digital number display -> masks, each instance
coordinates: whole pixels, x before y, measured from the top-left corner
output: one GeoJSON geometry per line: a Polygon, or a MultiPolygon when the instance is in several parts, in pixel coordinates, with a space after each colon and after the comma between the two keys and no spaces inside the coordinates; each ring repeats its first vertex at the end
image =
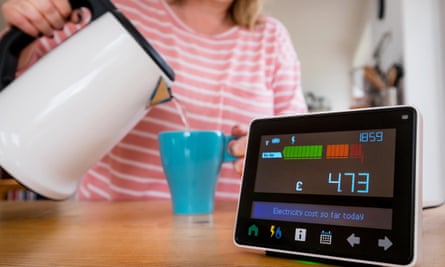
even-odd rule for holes
{"type": "Polygon", "coordinates": [[[360,132],[360,141],[361,143],[365,143],[372,142],[370,143],[377,142],[383,142],[384,131],[365,131],[364,132],[360,132]]]}
{"type": "Polygon", "coordinates": [[[350,131],[307,133],[266,136],[262,136],[255,187],[255,192],[333,195],[347,195],[377,197],[393,197],[395,147],[396,129],[380,129],[368,131],[350,131]]]}
{"type": "Polygon", "coordinates": [[[362,172],[357,173],[358,179],[356,179],[356,173],[348,172],[342,173],[338,173],[337,177],[333,179],[333,174],[330,172],[328,175],[328,184],[337,184],[337,192],[340,193],[344,190],[350,190],[351,193],[362,193],[366,194],[369,193],[369,179],[370,175],[369,172],[362,172]],[[345,182],[347,185],[345,186],[345,182]],[[345,187],[348,189],[343,188],[345,187]]]}

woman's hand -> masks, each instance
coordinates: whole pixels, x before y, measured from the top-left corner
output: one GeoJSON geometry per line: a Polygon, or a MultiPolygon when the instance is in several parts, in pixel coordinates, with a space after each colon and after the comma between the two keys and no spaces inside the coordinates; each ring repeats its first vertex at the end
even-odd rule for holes
{"type": "MultiPolygon", "coordinates": [[[[68,0],[7,0],[2,6],[2,12],[5,20],[8,24],[16,27],[28,34],[37,38],[40,35],[44,35],[49,37],[53,36],[53,31],[62,29],[72,13],[72,10],[68,0]]],[[[76,22],[80,21],[80,20],[77,14],[75,16],[71,16],[71,21],[76,22]]]]}
{"type": "Polygon", "coordinates": [[[247,144],[247,133],[248,133],[247,129],[245,129],[239,126],[234,126],[232,129],[231,135],[233,136],[240,137],[230,142],[229,147],[230,150],[232,155],[239,158],[239,159],[235,160],[233,164],[235,172],[239,173],[237,174],[242,174],[243,169],[244,165],[244,160],[245,152],[247,144]]]}

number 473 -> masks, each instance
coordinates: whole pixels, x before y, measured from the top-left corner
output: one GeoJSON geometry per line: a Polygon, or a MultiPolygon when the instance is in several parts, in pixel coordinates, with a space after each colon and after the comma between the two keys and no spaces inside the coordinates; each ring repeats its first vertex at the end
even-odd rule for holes
{"type": "Polygon", "coordinates": [[[337,184],[337,192],[343,192],[342,188],[348,187],[350,180],[350,192],[353,193],[365,193],[365,194],[369,192],[369,188],[370,174],[367,172],[361,172],[357,173],[351,172],[338,173],[336,179],[331,172],[329,172],[328,177],[328,184],[337,184]]]}

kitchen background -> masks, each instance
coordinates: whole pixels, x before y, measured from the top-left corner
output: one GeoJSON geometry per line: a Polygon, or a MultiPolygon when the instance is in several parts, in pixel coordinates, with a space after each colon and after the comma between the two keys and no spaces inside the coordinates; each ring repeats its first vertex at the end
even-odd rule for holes
{"type": "MultiPolygon", "coordinates": [[[[424,117],[424,199],[429,203],[442,202],[445,198],[445,182],[442,177],[445,172],[441,151],[445,151],[445,143],[442,137],[445,127],[444,119],[445,81],[445,0],[273,0],[265,0],[264,13],[275,16],[284,23],[289,31],[302,65],[302,84],[311,111],[337,110],[367,106],[376,106],[392,104],[408,104],[416,106],[424,117]]],[[[0,15],[0,28],[5,27],[0,15]]]]}

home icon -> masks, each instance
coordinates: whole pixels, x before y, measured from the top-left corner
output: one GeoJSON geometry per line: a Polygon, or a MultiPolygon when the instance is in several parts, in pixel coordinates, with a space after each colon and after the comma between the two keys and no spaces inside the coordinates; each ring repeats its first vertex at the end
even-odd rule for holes
{"type": "Polygon", "coordinates": [[[251,236],[258,237],[259,230],[257,226],[254,224],[252,225],[248,228],[248,236],[251,236]]]}

